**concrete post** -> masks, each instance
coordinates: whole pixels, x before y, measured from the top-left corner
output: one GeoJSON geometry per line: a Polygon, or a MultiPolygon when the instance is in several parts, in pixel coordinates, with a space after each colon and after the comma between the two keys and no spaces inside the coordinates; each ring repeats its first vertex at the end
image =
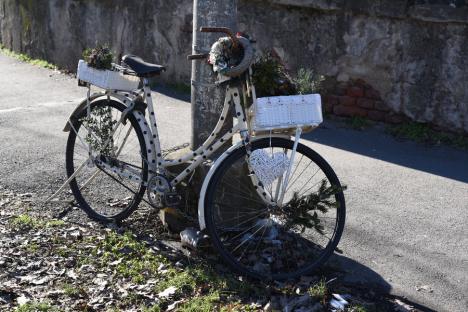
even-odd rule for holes
{"type": "MultiPolygon", "coordinates": [[[[213,129],[217,122],[223,106],[224,100],[224,90],[221,88],[207,86],[214,83],[216,77],[211,67],[207,65],[204,61],[193,61],[192,70],[191,102],[192,108],[192,148],[196,148],[203,143],[213,129]]],[[[228,27],[234,31],[237,31],[237,0],[194,0],[193,19],[193,45],[192,50],[193,54],[203,53],[208,52],[211,46],[222,34],[218,33],[202,33],[198,30],[203,26],[216,27],[228,27]]]]}

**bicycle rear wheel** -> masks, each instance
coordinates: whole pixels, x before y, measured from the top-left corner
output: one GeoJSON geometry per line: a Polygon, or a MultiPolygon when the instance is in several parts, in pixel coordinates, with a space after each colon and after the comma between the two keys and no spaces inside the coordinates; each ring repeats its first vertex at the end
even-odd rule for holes
{"type": "MultiPolygon", "coordinates": [[[[205,200],[205,214],[207,230],[215,247],[230,266],[242,274],[261,279],[280,280],[294,278],[308,273],[319,267],[332,254],[340,239],[344,227],[345,217],[345,201],[341,185],[334,171],[321,156],[303,144],[298,144],[297,150],[292,167],[289,182],[287,186],[282,206],[264,202],[257,191],[268,193],[273,198],[278,198],[283,183],[286,170],[279,174],[274,181],[268,181],[262,185],[253,185],[247,159],[246,148],[242,147],[231,153],[220,165],[214,174],[207,189],[205,200]]],[[[252,155],[260,151],[267,153],[274,162],[278,154],[286,155],[290,162],[294,141],[274,137],[252,142],[252,155]]]]}
{"type": "Polygon", "coordinates": [[[116,101],[101,100],[91,104],[91,114],[87,117],[87,109],[83,110],[73,122],[73,126],[69,134],[66,152],[66,167],[68,178],[75,174],[77,175],[70,183],[72,192],[79,205],[92,219],[103,222],[109,222],[120,221],[126,218],[137,208],[143,197],[146,189],[143,182],[147,180],[148,170],[145,154],[146,150],[143,134],[134,115],[130,112],[127,116],[126,123],[118,123],[126,106],[116,101]],[[132,173],[134,177],[138,177],[139,181],[132,180],[122,175],[121,169],[132,173]],[[118,125],[113,134],[112,129],[118,125]],[[88,158],[91,152],[93,159],[88,158]]]}

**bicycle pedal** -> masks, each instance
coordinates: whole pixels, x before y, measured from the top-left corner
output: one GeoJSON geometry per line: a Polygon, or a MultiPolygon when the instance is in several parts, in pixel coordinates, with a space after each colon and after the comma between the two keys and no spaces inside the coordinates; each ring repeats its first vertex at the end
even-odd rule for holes
{"type": "Polygon", "coordinates": [[[182,198],[179,194],[175,193],[166,193],[164,198],[165,200],[165,204],[169,207],[174,207],[180,204],[182,198]]]}

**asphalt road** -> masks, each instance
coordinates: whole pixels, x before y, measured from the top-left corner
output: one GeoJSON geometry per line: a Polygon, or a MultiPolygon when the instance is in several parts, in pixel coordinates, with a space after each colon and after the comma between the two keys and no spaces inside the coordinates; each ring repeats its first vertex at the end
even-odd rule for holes
{"type": "MultiPolygon", "coordinates": [[[[348,211],[345,232],[339,247],[345,252],[331,261],[348,272],[346,279],[351,283],[361,282],[404,297],[425,307],[441,311],[467,311],[468,305],[468,152],[447,147],[430,147],[412,142],[400,142],[378,130],[354,131],[341,126],[335,122],[327,122],[318,130],[305,136],[305,142],[326,158],[349,189],[345,192],[348,211]]],[[[51,194],[65,178],[64,157],[67,134],[61,131],[68,117],[78,102],[85,97],[85,89],[77,87],[76,80],[68,76],[49,70],[22,63],[0,54],[0,186],[18,192],[33,192],[40,200],[51,194]]],[[[163,94],[154,94],[157,103],[156,112],[164,148],[188,142],[190,137],[190,104],[163,94]]]]}

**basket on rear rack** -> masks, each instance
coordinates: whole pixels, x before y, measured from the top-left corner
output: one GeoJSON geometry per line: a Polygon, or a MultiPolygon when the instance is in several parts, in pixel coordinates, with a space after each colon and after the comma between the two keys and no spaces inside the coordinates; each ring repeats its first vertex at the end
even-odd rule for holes
{"type": "Polygon", "coordinates": [[[279,96],[258,98],[254,102],[250,110],[250,129],[256,133],[263,132],[290,133],[298,127],[302,128],[304,132],[310,131],[323,122],[321,102],[321,98],[319,94],[309,94],[307,95],[279,96]]]}
{"type": "Polygon", "coordinates": [[[124,74],[122,71],[116,70],[100,70],[89,66],[84,60],[80,60],[78,64],[77,77],[78,80],[98,87],[107,90],[131,91],[139,88],[138,87],[141,80],[138,77],[124,74]]]}

